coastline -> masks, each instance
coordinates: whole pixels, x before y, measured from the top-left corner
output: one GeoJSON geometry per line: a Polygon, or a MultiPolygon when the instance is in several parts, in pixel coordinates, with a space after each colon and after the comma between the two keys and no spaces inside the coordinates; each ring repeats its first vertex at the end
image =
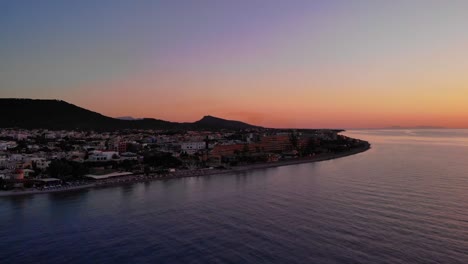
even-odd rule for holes
{"type": "Polygon", "coordinates": [[[145,182],[160,180],[165,180],[190,177],[210,176],[214,175],[231,174],[241,172],[254,171],[254,170],[286,166],[331,160],[345,157],[365,152],[371,148],[371,144],[369,142],[366,146],[350,150],[342,153],[332,154],[326,154],[313,157],[298,158],[289,160],[285,160],[274,162],[236,166],[229,169],[202,169],[190,171],[185,171],[183,170],[165,175],[149,174],[151,175],[135,174],[122,179],[117,179],[107,180],[103,182],[97,182],[75,186],[64,186],[56,189],[40,190],[37,189],[27,190],[0,191],[0,198],[16,196],[64,192],[68,192],[93,188],[101,188],[145,182]]]}

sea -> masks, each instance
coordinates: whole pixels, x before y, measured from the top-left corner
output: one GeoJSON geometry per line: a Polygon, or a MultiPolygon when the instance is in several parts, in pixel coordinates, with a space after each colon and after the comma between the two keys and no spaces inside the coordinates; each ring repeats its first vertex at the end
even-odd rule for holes
{"type": "Polygon", "coordinates": [[[373,145],[370,150],[356,155],[320,162],[256,170],[242,173],[166,180],[122,186],[16,197],[0,198],[0,263],[264,263],[290,264],[295,263],[461,263],[468,263],[468,130],[430,129],[394,129],[390,130],[363,130],[345,131],[345,135],[369,141],[373,145]]]}

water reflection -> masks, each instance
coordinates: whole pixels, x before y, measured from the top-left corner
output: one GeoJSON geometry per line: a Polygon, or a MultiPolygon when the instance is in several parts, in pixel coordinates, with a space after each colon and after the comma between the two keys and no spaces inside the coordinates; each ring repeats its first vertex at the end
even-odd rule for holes
{"type": "Polygon", "coordinates": [[[79,189],[77,190],[73,190],[61,192],[55,192],[44,194],[51,202],[57,201],[72,200],[81,199],[85,199],[89,195],[90,189],[79,189]]]}
{"type": "Polygon", "coordinates": [[[127,184],[117,187],[115,187],[119,189],[121,194],[123,198],[125,198],[132,195],[135,191],[136,186],[140,184],[127,184]]]}
{"type": "Polygon", "coordinates": [[[12,210],[17,210],[21,211],[35,198],[34,195],[23,195],[25,196],[19,195],[21,196],[3,197],[0,200],[1,203],[6,203],[10,205],[12,210]]]}

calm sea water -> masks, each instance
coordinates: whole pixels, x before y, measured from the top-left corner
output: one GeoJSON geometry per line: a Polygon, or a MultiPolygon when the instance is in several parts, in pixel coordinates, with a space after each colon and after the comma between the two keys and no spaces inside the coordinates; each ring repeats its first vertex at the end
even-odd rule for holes
{"type": "Polygon", "coordinates": [[[468,130],[376,130],[372,131],[347,131],[347,135],[369,140],[374,147],[365,153],[330,161],[259,170],[241,174],[179,179],[92,190],[0,199],[0,263],[7,263],[296,263],[468,263],[468,130]]]}

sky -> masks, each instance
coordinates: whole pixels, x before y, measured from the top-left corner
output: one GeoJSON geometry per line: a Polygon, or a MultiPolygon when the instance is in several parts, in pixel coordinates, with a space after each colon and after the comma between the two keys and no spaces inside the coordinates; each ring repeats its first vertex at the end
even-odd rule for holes
{"type": "Polygon", "coordinates": [[[375,128],[391,126],[441,126],[455,128],[468,128],[468,0],[400,0],[389,1],[379,0],[236,0],[135,0],[79,0],[0,0],[0,98],[17,98],[60,99],[109,116],[149,117],[173,121],[196,121],[206,114],[271,127],[306,128],[375,128]]]}

